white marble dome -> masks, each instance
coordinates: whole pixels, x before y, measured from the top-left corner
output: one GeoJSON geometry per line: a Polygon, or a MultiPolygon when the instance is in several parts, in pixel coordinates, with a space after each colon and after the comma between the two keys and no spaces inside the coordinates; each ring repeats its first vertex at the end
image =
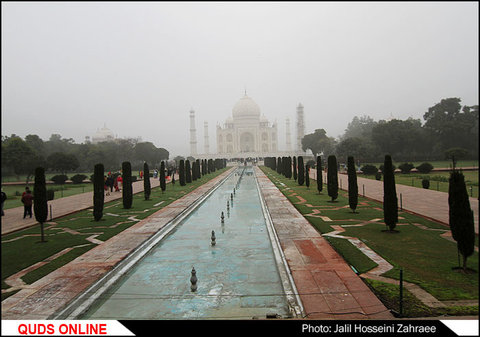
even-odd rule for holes
{"type": "Polygon", "coordinates": [[[259,118],[260,116],[260,109],[256,102],[252,99],[246,95],[240,99],[234,106],[232,112],[233,118],[237,118],[252,117],[259,118]]]}

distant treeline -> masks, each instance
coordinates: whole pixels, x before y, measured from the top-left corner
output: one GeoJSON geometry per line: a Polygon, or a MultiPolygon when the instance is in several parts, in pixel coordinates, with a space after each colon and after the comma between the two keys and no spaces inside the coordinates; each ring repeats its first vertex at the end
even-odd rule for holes
{"type": "Polygon", "coordinates": [[[361,162],[379,162],[383,160],[385,154],[389,154],[397,161],[409,161],[442,160],[447,159],[452,152],[462,157],[457,159],[478,159],[479,125],[479,118],[478,105],[462,107],[460,98],[447,98],[431,107],[423,115],[424,124],[420,119],[409,118],[405,120],[396,119],[375,121],[370,116],[355,117],[348,125],[343,136],[338,140],[328,137],[324,129],[316,129],[314,133],[305,135],[302,141],[303,151],[310,149],[314,155],[323,153],[324,157],[334,153],[341,161],[346,162],[347,156],[353,156],[361,162]]]}
{"type": "Polygon", "coordinates": [[[10,136],[2,136],[2,175],[12,174],[19,175],[32,175],[36,167],[43,167],[47,170],[65,173],[73,171],[82,172],[91,172],[95,164],[103,163],[106,171],[115,171],[121,169],[122,162],[129,161],[133,170],[142,170],[144,162],[148,162],[152,168],[159,167],[160,162],[169,158],[169,152],[163,148],[157,148],[152,142],[141,142],[136,139],[118,139],[108,142],[76,144],[72,138],[66,139],[57,134],[52,134],[48,141],[44,141],[37,135],[29,134],[24,139],[14,134],[10,136]]]}

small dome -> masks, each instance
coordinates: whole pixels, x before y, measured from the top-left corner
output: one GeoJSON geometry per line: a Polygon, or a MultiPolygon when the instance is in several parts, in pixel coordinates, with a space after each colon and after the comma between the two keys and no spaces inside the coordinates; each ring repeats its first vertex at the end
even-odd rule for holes
{"type": "Polygon", "coordinates": [[[254,117],[258,118],[260,115],[260,109],[258,105],[251,98],[246,95],[240,99],[235,105],[233,108],[232,113],[233,117],[235,118],[250,117],[254,117]]]}

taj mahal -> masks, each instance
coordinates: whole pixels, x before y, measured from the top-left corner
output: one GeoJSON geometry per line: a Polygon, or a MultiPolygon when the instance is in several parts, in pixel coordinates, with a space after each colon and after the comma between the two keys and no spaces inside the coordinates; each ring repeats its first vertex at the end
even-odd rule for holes
{"type": "Polygon", "coordinates": [[[271,123],[261,112],[259,105],[250,97],[245,92],[244,96],[239,99],[234,105],[232,111],[232,115],[225,120],[223,125],[217,123],[216,130],[216,152],[211,154],[210,150],[208,128],[208,123],[204,121],[204,149],[203,153],[198,153],[195,120],[195,111],[190,109],[190,155],[196,158],[205,159],[214,158],[220,156],[227,159],[234,158],[251,158],[275,156],[293,156],[306,154],[302,151],[301,140],[304,135],[304,125],[303,104],[298,104],[296,112],[296,144],[292,150],[290,127],[290,118],[285,119],[285,150],[280,151],[278,139],[278,124],[275,122],[271,123]]]}

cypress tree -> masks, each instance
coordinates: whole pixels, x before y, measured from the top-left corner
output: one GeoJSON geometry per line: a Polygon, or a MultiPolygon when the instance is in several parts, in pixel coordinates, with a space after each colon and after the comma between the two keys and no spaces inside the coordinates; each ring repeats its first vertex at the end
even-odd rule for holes
{"type": "Polygon", "coordinates": [[[133,197],[132,182],[132,178],[131,163],[127,161],[122,163],[122,176],[123,180],[122,195],[123,205],[124,209],[129,209],[132,207],[133,197]]]}
{"type": "Polygon", "coordinates": [[[307,188],[309,188],[310,184],[310,180],[309,175],[310,166],[307,164],[305,168],[305,183],[307,188]]]}
{"type": "Polygon", "coordinates": [[[305,176],[304,171],[304,165],[303,158],[302,156],[298,156],[298,183],[301,187],[304,183],[305,176]]]}
{"type": "Polygon", "coordinates": [[[191,177],[192,181],[196,181],[197,179],[197,170],[196,165],[197,167],[197,163],[198,162],[194,161],[192,163],[192,173],[191,177]]]}
{"type": "Polygon", "coordinates": [[[277,160],[277,173],[280,174],[282,173],[282,161],[280,157],[278,157],[277,160]]]}
{"type": "Polygon", "coordinates": [[[272,170],[276,171],[277,169],[277,161],[275,157],[272,157],[272,170]]]}
{"type": "Polygon", "coordinates": [[[185,177],[186,183],[191,183],[192,181],[192,175],[190,161],[187,159],[185,162],[185,177]]]}
{"type": "MultiPolygon", "coordinates": [[[[160,186],[163,194],[166,189],[166,185],[165,170],[165,163],[166,162],[162,161],[160,167],[160,186]]],[[[172,184],[173,182],[175,172],[173,172],[172,175],[172,184]]]]}
{"type": "Polygon", "coordinates": [[[94,166],[93,190],[93,206],[94,206],[93,210],[94,220],[96,221],[100,221],[103,215],[104,199],[104,165],[100,163],[94,166]]]}
{"type": "Polygon", "coordinates": [[[198,158],[196,161],[196,178],[199,179],[201,178],[202,174],[200,167],[200,161],[198,158]]]}
{"type": "Polygon", "coordinates": [[[321,157],[319,156],[317,156],[317,168],[316,166],[317,174],[317,189],[319,192],[320,193],[323,189],[323,177],[322,172],[321,157]]]}
{"type": "Polygon", "coordinates": [[[295,156],[293,158],[293,175],[295,182],[297,179],[297,160],[295,156]]]}
{"type": "Polygon", "coordinates": [[[390,231],[393,231],[398,221],[398,202],[396,192],[395,180],[393,167],[392,160],[390,155],[386,155],[384,165],[384,199],[383,203],[384,211],[384,223],[388,226],[390,231]]]}
{"type": "Polygon", "coordinates": [[[35,219],[40,223],[41,229],[41,242],[46,242],[44,236],[44,223],[47,219],[48,214],[47,195],[45,175],[45,169],[42,167],[37,167],[35,170],[35,178],[33,195],[34,199],[34,211],[35,219]]]}
{"type": "Polygon", "coordinates": [[[350,155],[347,160],[348,182],[349,205],[353,212],[355,213],[358,203],[358,189],[356,171],[355,167],[354,158],[350,155]]]}
{"type": "Polygon", "coordinates": [[[475,236],[473,212],[471,209],[467,190],[463,173],[453,170],[450,175],[449,184],[449,194],[448,198],[449,208],[449,223],[451,230],[453,239],[457,242],[457,251],[463,256],[463,269],[465,273],[467,271],[466,262],[468,257],[472,255],[474,251],[475,236]]]}
{"type": "Polygon", "coordinates": [[[180,186],[184,186],[186,185],[185,178],[185,161],[182,159],[179,164],[179,178],[180,186]]]}
{"type": "Polygon", "coordinates": [[[327,186],[328,194],[331,198],[331,202],[334,202],[338,197],[338,174],[337,161],[335,156],[331,154],[328,158],[327,179],[327,186]]]}
{"type": "Polygon", "coordinates": [[[151,192],[150,174],[149,169],[147,162],[144,162],[144,194],[145,200],[149,200],[149,199],[151,192]]]}
{"type": "Polygon", "coordinates": [[[291,157],[286,157],[286,178],[291,179],[292,175],[292,161],[291,157]]]}

